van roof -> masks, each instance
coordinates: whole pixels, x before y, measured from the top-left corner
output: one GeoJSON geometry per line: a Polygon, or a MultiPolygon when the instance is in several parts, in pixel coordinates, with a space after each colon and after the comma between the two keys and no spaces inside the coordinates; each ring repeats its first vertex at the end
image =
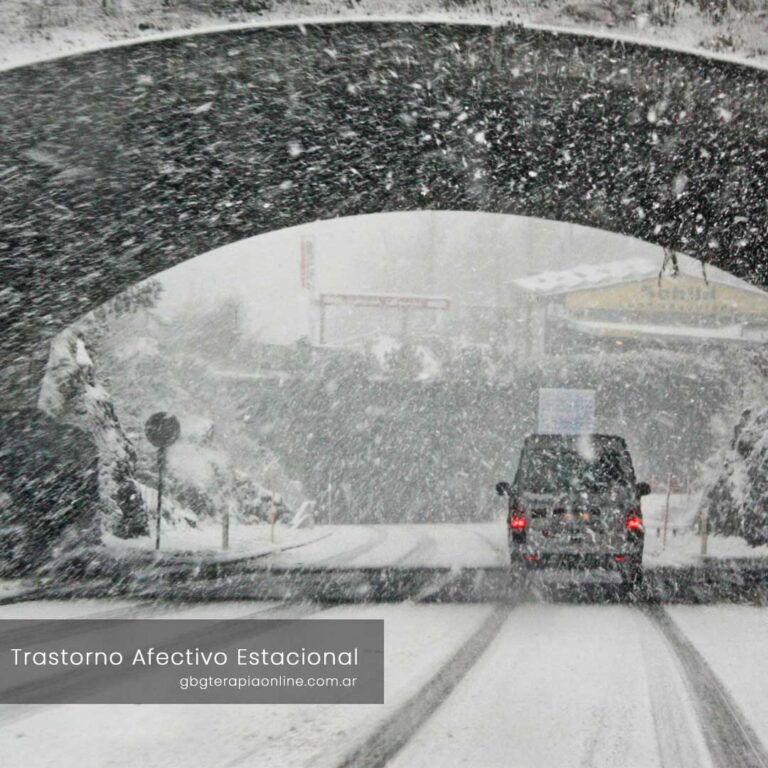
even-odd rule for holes
{"type": "Polygon", "coordinates": [[[626,447],[626,441],[622,436],[594,433],[586,434],[534,434],[526,436],[525,441],[525,446],[534,445],[571,445],[582,439],[587,438],[594,444],[611,445],[617,445],[625,449],[626,447]]]}

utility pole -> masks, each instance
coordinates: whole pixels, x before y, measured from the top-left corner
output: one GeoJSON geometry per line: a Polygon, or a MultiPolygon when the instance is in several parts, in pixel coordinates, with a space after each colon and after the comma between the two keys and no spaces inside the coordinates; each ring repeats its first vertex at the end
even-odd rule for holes
{"type": "Polygon", "coordinates": [[[270,519],[270,540],[273,544],[275,540],[275,527],[278,515],[278,504],[280,504],[282,500],[280,494],[273,493],[272,497],[270,519]]]}
{"type": "Polygon", "coordinates": [[[229,500],[224,505],[222,520],[222,550],[229,550],[230,513],[229,500]]]}

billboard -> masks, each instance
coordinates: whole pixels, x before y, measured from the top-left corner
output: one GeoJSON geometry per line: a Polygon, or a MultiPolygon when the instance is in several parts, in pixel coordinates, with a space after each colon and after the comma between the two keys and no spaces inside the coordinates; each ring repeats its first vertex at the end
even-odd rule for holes
{"type": "Polygon", "coordinates": [[[356,306],[388,308],[449,310],[451,302],[450,298],[438,296],[396,294],[343,294],[321,293],[319,299],[321,304],[327,306],[356,306]]]}
{"type": "Polygon", "coordinates": [[[590,389],[540,388],[538,402],[538,424],[537,431],[541,434],[582,434],[595,432],[595,391],[590,389]]]}
{"type": "Polygon", "coordinates": [[[657,278],[570,293],[565,297],[564,304],[568,310],[602,310],[641,313],[654,317],[661,315],[704,316],[712,318],[748,317],[768,320],[768,294],[756,291],[741,290],[735,287],[681,276],[673,279],[666,279],[659,284],[657,278]]]}

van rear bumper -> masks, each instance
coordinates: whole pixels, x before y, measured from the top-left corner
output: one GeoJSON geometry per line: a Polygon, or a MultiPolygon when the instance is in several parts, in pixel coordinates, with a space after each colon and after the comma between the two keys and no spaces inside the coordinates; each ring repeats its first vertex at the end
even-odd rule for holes
{"type": "Polygon", "coordinates": [[[612,553],[538,553],[529,551],[511,550],[510,555],[511,565],[530,569],[561,569],[565,570],[588,569],[606,570],[632,567],[642,560],[642,550],[630,551],[620,551],[612,553]]]}

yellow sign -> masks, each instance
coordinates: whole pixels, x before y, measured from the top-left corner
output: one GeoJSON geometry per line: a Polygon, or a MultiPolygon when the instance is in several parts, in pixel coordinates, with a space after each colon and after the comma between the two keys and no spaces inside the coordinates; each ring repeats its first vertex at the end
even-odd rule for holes
{"type": "Polygon", "coordinates": [[[768,294],[751,292],[713,282],[707,284],[702,280],[685,277],[670,278],[665,276],[660,283],[654,279],[576,292],[566,296],[564,304],[568,310],[608,310],[651,314],[677,314],[690,316],[759,317],[768,319],[768,294]]]}

